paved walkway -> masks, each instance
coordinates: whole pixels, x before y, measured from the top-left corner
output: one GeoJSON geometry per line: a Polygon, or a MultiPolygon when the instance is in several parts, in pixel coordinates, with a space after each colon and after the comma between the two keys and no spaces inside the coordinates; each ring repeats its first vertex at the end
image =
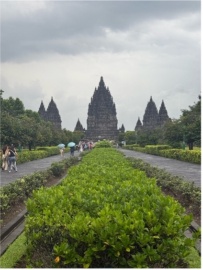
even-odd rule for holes
{"type": "MultiPolygon", "coordinates": [[[[50,167],[52,163],[61,161],[64,158],[59,155],[55,155],[53,156],[28,162],[21,164],[17,164],[17,166],[18,172],[12,171],[10,173],[7,171],[1,171],[1,186],[5,186],[5,185],[15,181],[15,180],[23,178],[26,175],[30,175],[36,172],[43,171],[50,167]]],[[[70,157],[70,153],[68,152],[69,153],[65,153],[64,156],[66,158],[70,157]]],[[[77,151],[75,151],[75,156],[79,156],[79,152],[77,151]]]]}
{"type": "Polygon", "coordinates": [[[161,169],[165,169],[165,170],[173,175],[182,177],[185,181],[192,182],[194,182],[195,186],[202,188],[201,187],[201,165],[195,164],[190,163],[162,157],[143,153],[125,149],[119,148],[120,151],[125,154],[125,156],[134,158],[141,159],[145,162],[146,162],[155,167],[157,167],[161,169]]]}
{"type": "MultiPolygon", "coordinates": [[[[153,166],[161,169],[165,169],[168,172],[176,176],[182,177],[185,181],[194,182],[195,186],[201,187],[201,165],[194,164],[157,156],[147,154],[133,151],[119,148],[118,150],[125,154],[126,157],[132,157],[136,158],[141,159],[146,162],[153,166]]],[[[1,171],[1,186],[5,186],[5,185],[18,179],[23,178],[23,176],[32,174],[36,172],[45,170],[50,167],[53,162],[58,162],[63,159],[60,155],[56,155],[50,157],[21,164],[17,164],[18,172],[13,171],[9,174],[8,171],[1,171]]],[[[70,157],[70,153],[65,153],[65,158],[70,157]]],[[[79,151],[75,151],[75,156],[79,155],[79,151]]]]}

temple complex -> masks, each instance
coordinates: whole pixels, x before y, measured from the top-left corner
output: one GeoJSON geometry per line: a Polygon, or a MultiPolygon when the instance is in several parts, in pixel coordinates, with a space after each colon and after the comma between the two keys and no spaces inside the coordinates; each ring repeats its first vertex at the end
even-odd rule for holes
{"type": "Polygon", "coordinates": [[[85,138],[95,141],[106,139],[109,140],[118,140],[117,117],[116,109],[115,104],[112,97],[108,87],[106,87],[104,82],[103,77],[101,77],[98,88],[95,88],[95,90],[92,98],[88,108],[87,129],[85,134],[85,138]]]}
{"type": "Polygon", "coordinates": [[[135,129],[136,131],[141,130],[150,130],[163,126],[166,122],[166,121],[170,119],[168,116],[168,114],[165,106],[164,101],[162,101],[161,106],[159,112],[158,111],[156,105],[153,100],[151,96],[149,101],[145,110],[144,116],[143,119],[143,125],[141,122],[139,117],[135,127],[135,129]]]}
{"type": "Polygon", "coordinates": [[[41,116],[43,120],[52,122],[57,129],[61,129],[61,118],[57,107],[55,101],[54,103],[53,97],[52,97],[47,109],[46,111],[43,102],[42,100],[38,111],[38,112],[40,116],[41,116]]]}

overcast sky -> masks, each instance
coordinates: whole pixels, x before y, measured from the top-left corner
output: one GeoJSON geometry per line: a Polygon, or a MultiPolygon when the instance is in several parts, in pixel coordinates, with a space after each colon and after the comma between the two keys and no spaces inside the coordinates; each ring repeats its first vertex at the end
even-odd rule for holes
{"type": "Polygon", "coordinates": [[[201,2],[197,1],[32,1],[1,1],[1,87],[4,91],[3,98],[13,97],[21,99],[26,109],[38,111],[42,99],[46,109],[52,96],[62,117],[62,127],[73,131],[79,117],[82,126],[86,128],[88,106],[94,93],[94,89],[98,87],[101,75],[115,102],[119,129],[123,123],[126,130],[134,130],[138,117],[142,121],[147,104],[151,95],[159,111],[163,99],[170,118],[179,118],[182,109],[186,109],[198,101],[198,96],[201,92],[201,2]]]}

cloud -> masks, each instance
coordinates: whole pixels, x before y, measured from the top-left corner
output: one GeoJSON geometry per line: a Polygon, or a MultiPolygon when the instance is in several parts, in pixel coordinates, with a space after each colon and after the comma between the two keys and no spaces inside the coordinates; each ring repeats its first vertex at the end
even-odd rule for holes
{"type": "Polygon", "coordinates": [[[197,100],[201,88],[200,69],[201,65],[200,56],[200,24],[200,2],[195,1],[98,1],[31,1],[27,2],[3,1],[1,5],[2,43],[1,57],[2,62],[1,83],[5,98],[9,96],[19,97],[24,103],[26,108],[38,111],[41,100],[43,100],[46,108],[53,95],[62,118],[62,126],[70,130],[74,130],[78,117],[82,124],[86,128],[88,105],[102,75],[112,95],[117,108],[118,128],[123,123],[127,130],[134,129],[138,116],[142,120],[146,106],[151,96],[159,109],[163,98],[170,117],[179,117],[181,110],[187,107],[197,100]]]}

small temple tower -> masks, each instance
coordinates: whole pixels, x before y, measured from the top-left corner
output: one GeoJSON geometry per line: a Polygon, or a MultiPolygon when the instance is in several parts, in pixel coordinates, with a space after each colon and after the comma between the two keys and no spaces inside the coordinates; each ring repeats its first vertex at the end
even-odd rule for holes
{"type": "Polygon", "coordinates": [[[91,140],[96,141],[104,139],[113,140],[118,140],[117,117],[116,109],[115,104],[108,88],[107,86],[106,88],[104,81],[102,76],[99,83],[98,90],[96,87],[94,93],[88,108],[88,114],[87,123],[86,138],[91,140]]]}
{"type": "Polygon", "coordinates": [[[84,129],[79,119],[78,120],[75,127],[74,131],[80,131],[84,132],[84,129]]]}
{"type": "Polygon", "coordinates": [[[152,101],[152,97],[150,97],[150,101],[149,101],[145,110],[145,113],[143,119],[143,128],[146,129],[152,129],[158,125],[158,111],[156,106],[153,100],[152,101]]]}
{"type": "Polygon", "coordinates": [[[159,112],[158,121],[158,122],[161,127],[166,121],[168,121],[170,119],[167,112],[163,99],[161,105],[159,112]]]}
{"type": "Polygon", "coordinates": [[[119,127],[119,132],[124,133],[125,133],[125,128],[123,124],[122,125],[120,129],[119,127]]]}
{"type": "Polygon", "coordinates": [[[55,102],[54,101],[52,96],[46,112],[43,102],[42,101],[39,109],[38,112],[41,117],[46,121],[48,121],[52,122],[57,129],[61,129],[61,118],[57,107],[55,102]]]}
{"type": "Polygon", "coordinates": [[[135,128],[135,131],[141,130],[142,128],[142,124],[139,117],[138,118],[135,128]]]}
{"type": "Polygon", "coordinates": [[[40,106],[40,107],[38,111],[39,114],[43,119],[44,120],[46,121],[47,119],[46,111],[42,100],[40,106]]]}

